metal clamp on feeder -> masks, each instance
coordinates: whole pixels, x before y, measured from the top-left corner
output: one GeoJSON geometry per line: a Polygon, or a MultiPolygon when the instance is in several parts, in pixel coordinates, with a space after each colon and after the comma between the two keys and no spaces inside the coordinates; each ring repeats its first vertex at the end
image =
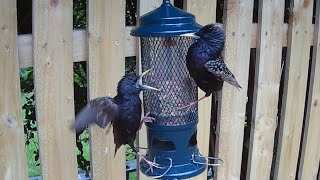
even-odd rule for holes
{"type": "Polygon", "coordinates": [[[201,173],[206,169],[207,163],[206,158],[201,156],[197,147],[197,142],[196,138],[197,134],[198,112],[197,106],[193,106],[187,110],[177,108],[186,104],[197,100],[197,86],[191,78],[187,69],[185,60],[188,49],[195,40],[189,37],[180,37],[181,34],[197,32],[202,27],[195,22],[195,16],[171,5],[170,0],[163,0],[163,4],[158,8],[146,14],[139,19],[140,25],[131,31],[131,35],[140,37],[141,43],[141,57],[143,70],[152,69],[150,73],[144,77],[143,81],[151,86],[161,87],[161,92],[156,92],[148,91],[143,94],[145,112],[150,112],[150,116],[155,118],[154,123],[147,123],[148,150],[146,158],[159,164],[162,168],[153,168],[151,171],[148,164],[142,160],[140,162],[140,170],[149,177],[165,179],[181,179],[193,177],[201,173]]]}

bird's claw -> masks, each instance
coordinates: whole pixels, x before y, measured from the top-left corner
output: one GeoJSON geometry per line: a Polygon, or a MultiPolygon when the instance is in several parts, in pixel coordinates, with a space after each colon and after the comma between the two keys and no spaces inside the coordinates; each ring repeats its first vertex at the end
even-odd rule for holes
{"type": "Polygon", "coordinates": [[[155,118],[151,117],[143,117],[142,120],[144,123],[148,122],[153,123],[155,120],[155,118]]]}
{"type": "Polygon", "coordinates": [[[156,118],[150,117],[149,118],[150,112],[147,112],[144,117],[141,118],[141,121],[139,129],[141,129],[143,123],[149,122],[152,123],[156,120],[154,119],[156,118]]]}
{"type": "Polygon", "coordinates": [[[190,108],[194,105],[195,105],[208,96],[207,93],[206,95],[202,97],[198,100],[193,102],[188,103],[188,104],[181,107],[178,107],[178,110],[181,110],[187,108],[187,111],[191,109],[190,108]]]}

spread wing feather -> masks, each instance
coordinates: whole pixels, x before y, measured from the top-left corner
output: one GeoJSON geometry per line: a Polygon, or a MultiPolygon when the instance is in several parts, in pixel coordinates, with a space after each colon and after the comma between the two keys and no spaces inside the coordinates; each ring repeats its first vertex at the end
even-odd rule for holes
{"type": "Polygon", "coordinates": [[[98,125],[99,127],[104,128],[110,123],[112,123],[119,113],[119,108],[117,104],[115,103],[111,97],[102,97],[91,100],[77,115],[73,127],[76,131],[77,132],[79,132],[83,130],[89,125],[93,124],[94,123],[98,125]]]}

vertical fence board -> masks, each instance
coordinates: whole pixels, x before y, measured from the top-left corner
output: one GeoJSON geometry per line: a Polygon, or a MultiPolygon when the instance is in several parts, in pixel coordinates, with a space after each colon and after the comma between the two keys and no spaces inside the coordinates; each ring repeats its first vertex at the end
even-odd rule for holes
{"type": "Polygon", "coordinates": [[[16,1],[8,0],[1,1],[0,12],[0,85],[1,90],[0,101],[0,179],[7,180],[23,180],[27,178],[24,137],[23,124],[21,113],[21,104],[19,72],[19,67],[17,51],[17,17],[16,1]]]}
{"type": "Polygon", "coordinates": [[[74,120],[73,68],[72,51],[72,13],[72,0],[66,0],[54,1],[46,0],[41,0],[37,1],[33,1],[33,25],[34,47],[34,77],[36,100],[36,116],[38,125],[38,129],[40,149],[40,158],[42,170],[42,177],[47,180],[60,179],[76,179],[77,175],[75,135],[70,129],[70,126],[74,120]]]}
{"type": "MultiPolygon", "coordinates": [[[[161,5],[162,1],[163,0],[138,0],[137,6],[137,10],[138,18],[143,15],[157,8],[161,5]]],[[[138,138],[137,143],[139,147],[147,147],[147,134],[146,127],[144,124],[140,130],[139,130],[138,134],[138,138]]],[[[142,72],[141,55],[141,48],[140,39],[137,39],[137,54],[136,58],[137,62],[136,63],[137,67],[136,70],[137,74],[143,73],[142,72]]],[[[151,179],[143,174],[143,173],[139,171],[139,167],[138,165],[137,171],[139,180],[146,180],[151,179]]],[[[146,151],[141,149],[141,151],[144,155],[146,152],[146,151]]],[[[137,162],[139,166],[140,157],[137,161],[137,162]]],[[[142,93],[140,97],[141,98],[143,102],[142,95],[142,93]]]]}
{"type": "MultiPolygon", "coordinates": [[[[118,82],[124,74],[125,64],[124,44],[125,40],[125,0],[111,0],[107,1],[103,0],[96,0],[94,1],[88,1],[88,35],[89,57],[88,65],[89,93],[89,98],[91,99],[103,96],[115,96],[118,82]]],[[[112,130],[111,128],[108,135],[105,131],[96,126],[92,126],[90,129],[91,155],[92,178],[96,180],[112,179],[125,179],[126,174],[125,169],[125,149],[123,145],[114,158],[115,148],[112,130]]]]}
{"type": "Polygon", "coordinates": [[[283,25],[284,5],[284,1],[271,1],[259,0],[259,15],[257,47],[257,52],[254,94],[251,134],[250,141],[249,158],[247,172],[247,179],[254,180],[258,180],[269,179],[272,161],[273,153],[274,136],[277,124],[277,107],[280,81],[281,71],[281,66],[282,44],[280,40],[283,25]]]}
{"type": "MultiPolygon", "coordinates": [[[[211,115],[211,104],[212,100],[211,96],[199,102],[198,106],[199,118],[199,122],[197,126],[197,135],[198,147],[203,156],[208,156],[209,152],[210,125],[211,115]]],[[[216,8],[217,0],[189,0],[184,2],[184,9],[196,16],[196,20],[198,24],[204,25],[215,22],[216,16],[216,8]]],[[[207,170],[205,172],[198,176],[192,179],[198,179],[200,180],[207,179],[207,170]]],[[[198,92],[198,97],[204,96],[204,92],[199,89],[198,92]]]]}
{"type": "Polygon", "coordinates": [[[319,119],[320,115],[320,107],[319,103],[320,99],[320,54],[319,50],[320,46],[320,4],[317,2],[316,13],[316,18],[314,39],[313,54],[313,60],[311,69],[310,80],[310,85],[308,95],[307,111],[305,123],[302,152],[301,154],[298,179],[303,180],[307,180],[311,179],[316,180],[319,166],[320,156],[320,145],[319,141],[320,133],[320,123],[319,119]]]}
{"type": "Polygon", "coordinates": [[[234,87],[226,83],[223,85],[222,96],[220,103],[220,111],[217,126],[217,157],[221,158],[224,162],[223,166],[217,168],[217,179],[230,179],[235,178],[240,179],[241,163],[243,142],[244,130],[244,125],[246,118],[247,88],[249,68],[250,56],[251,30],[253,7],[253,0],[242,1],[240,0],[225,0],[224,25],[226,32],[226,42],[224,54],[225,62],[236,77],[242,87],[239,91],[234,87]]]}
{"type": "Polygon", "coordinates": [[[294,179],[296,174],[296,170],[300,146],[300,141],[303,119],[308,75],[308,71],[310,48],[309,33],[311,33],[313,1],[296,0],[291,2],[291,7],[292,11],[290,15],[290,19],[288,35],[288,47],[285,72],[285,79],[284,83],[282,115],[281,116],[279,132],[279,136],[275,176],[278,179],[294,179]]]}

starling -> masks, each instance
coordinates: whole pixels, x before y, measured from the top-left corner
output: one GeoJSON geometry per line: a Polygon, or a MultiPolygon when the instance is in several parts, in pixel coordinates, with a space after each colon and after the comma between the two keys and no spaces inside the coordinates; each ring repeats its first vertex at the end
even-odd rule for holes
{"type": "Polygon", "coordinates": [[[125,75],[118,83],[117,91],[117,95],[113,98],[109,97],[100,97],[92,100],[77,114],[74,125],[72,126],[77,132],[81,132],[83,130],[89,125],[94,123],[103,129],[109,125],[113,125],[113,129],[115,148],[115,156],[118,149],[123,145],[128,144],[133,150],[136,153],[143,159],[151,166],[158,167],[156,163],[148,161],[144,156],[142,156],[134,146],[134,141],[136,137],[136,132],[140,129],[143,122],[146,118],[141,118],[141,102],[139,94],[142,90],[153,90],[160,91],[155,88],[150,86],[144,85],[140,83],[142,78],[150,69],[139,76],[132,74],[125,75]]]}
{"type": "Polygon", "coordinates": [[[181,108],[189,107],[194,104],[216,92],[222,89],[223,83],[225,81],[239,89],[241,87],[232,73],[225,64],[221,55],[225,42],[225,33],[223,29],[214,24],[208,24],[195,33],[188,33],[180,35],[184,36],[196,38],[196,41],[189,47],[186,58],[186,62],[188,70],[190,75],[195,81],[198,87],[205,92],[205,96],[204,96],[197,101],[190,104],[181,108]]]}

